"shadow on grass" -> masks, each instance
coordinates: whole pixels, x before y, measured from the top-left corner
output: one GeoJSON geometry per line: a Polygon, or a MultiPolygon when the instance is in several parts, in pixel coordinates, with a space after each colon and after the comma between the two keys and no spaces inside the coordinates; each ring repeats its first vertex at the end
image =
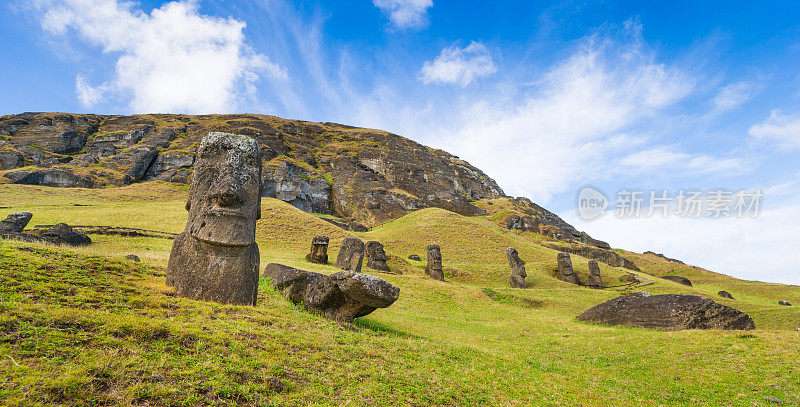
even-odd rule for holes
{"type": "Polygon", "coordinates": [[[388,335],[406,338],[417,339],[425,339],[423,337],[398,330],[379,322],[358,318],[353,323],[354,327],[372,331],[379,334],[388,335]]]}

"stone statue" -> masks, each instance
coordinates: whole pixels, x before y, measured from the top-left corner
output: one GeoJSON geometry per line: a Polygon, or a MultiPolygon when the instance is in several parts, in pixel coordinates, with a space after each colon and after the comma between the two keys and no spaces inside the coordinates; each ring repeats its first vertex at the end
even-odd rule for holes
{"type": "Polygon", "coordinates": [[[444,281],[444,277],[442,265],[442,258],[440,248],[437,244],[431,244],[427,246],[427,259],[426,274],[437,280],[444,281]]]}
{"type": "Polygon", "coordinates": [[[260,217],[261,157],[258,144],[254,139],[244,136],[225,133],[211,132],[203,138],[197,153],[186,208],[189,214],[184,232],[178,235],[174,241],[167,268],[167,284],[175,287],[177,295],[193,299],[240,305],[256,305],[259,276],[259,251],[255,241],[256,222],[260,217]]]}
{"type": "Polygon", "coordinates": [[[589,273],[589,277],[586,286],[590,288],[599,289],[603,288],[602,278],[598,262],[595,260],[590,260],[588,263],[589,273]]]}
{"type": "Polygon", "coordinates": [[[322,235],[324,236],[317,236],[312,239],[312,243],[311,252],[305,256],[306,260],[313,263],[322,264],[327,264],[328,260],[327,250],[329,243],[329,237],[322,235]]]}
{"type": "Polygon", "coordinates": [[[376,241],[370,241],[366,243],[366,250],[365,250],[367,261],[366,266],[372,269],[381,271],[390,272],[390,269],[387,264],[387,257],[383,245],[376,241]]]}
{"type": "Polygon", "coordinates": [[[525,269],[525,262],[519,258],[517,250],[511,246],[506,249],[506,254],[509,264],[512,269],[510,280],[510,286],[513,288],[526,288],[527,286],[525,279],[527,276],[525,269]]]}
{"type": "Polygon", "coordinates": [[[337,256],[336,265],[340,269],[352,271],[360,273],[363,260],[365,247],[363,242],[359,239],[355,237],[346,237],[343,241],[340,247],[340,250],[337,256]]]}
{"type": "Polygon", "coordinates": [[[567,253],[562,252],[557,255],[558,271],[556,277],[560,280],[575,284],[580,285],[579,277],[575,273],[572,265],[570,255],[567,253]]]}

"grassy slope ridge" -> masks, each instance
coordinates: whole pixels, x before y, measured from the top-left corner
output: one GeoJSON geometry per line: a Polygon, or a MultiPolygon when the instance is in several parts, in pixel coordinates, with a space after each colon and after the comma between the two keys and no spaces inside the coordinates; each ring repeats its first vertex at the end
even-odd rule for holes
{"type": "MultiPolygon", "coordinates": [[[[625,252],[647,273],[684,275],[696,283],[693,288],[641,274],[654,283],[640,289],[654,293],[696,293],[750,313],[759,330],[747,332],[699,331],[669,332],[582,324],[573,318],[583,310],[620,294],[620,289],[589,290],[553,279],[556,252],[540,245],[542,236],[505,230],[497,226],[503,211],[483,217],[465,217],[435,208],[417,211],[365,233],[351,233],[275,199],[264,199],[257,234],[263,265],[273,261],[328,274],[337,271],[331,266],[313,265],[304,261],[312,236],[326,233],[332,240],[329,256],[335,260],[339,241],[349,235],[384,243],[392,267],[405,273],[399,276],[367,271],[402,287],[400,301],[359,320],[354,332],[294,308],[262,280],[258,307],[234,307],[175,298],[164,284],[163,271],[172,241],[163,239],[92,236],[96,243],[80,250],[0,241],[0,377],[0,404],[129,404],[162,405],[235,404],[264,405],[477,405],[761,405],[766,395],[781,398],[789,405],[800,405],[800,340],[793,328],[800,325],[800,307],[778,307],[778,298],[800,305],[800,287],[744,281],[650,256],[625,252]],[[503,249],[514,245],[527,263],[529,290],[507,288],[508,268],[503,249]],[[447,282],[433,281],[424,275],[425,245],[441,244],[447,282]],[[131,252],[143,258],[143,264],[128,263],[121,258],[131,252]],[[731,292],[737,300],[724,300],[715,295],[720,288],[731,292]],[[406,260],[409,254],[420,254],[424,262],[406,260]],[[275,381],[286,387],[280,393],[275,381]]],[[[0,216],[26,209],[35,214],[31,225],[63,221],[74,224],[103,224],[180,232],[185,221],[185,188],[156,182],[102,190],[89,190],[0,185],[0,216]]],[[[614,285],[626,270],[600,265],[608,285],[614,285]]],[[[586,258],[571,256],[579,275],[587,273],[586,258]]]]}

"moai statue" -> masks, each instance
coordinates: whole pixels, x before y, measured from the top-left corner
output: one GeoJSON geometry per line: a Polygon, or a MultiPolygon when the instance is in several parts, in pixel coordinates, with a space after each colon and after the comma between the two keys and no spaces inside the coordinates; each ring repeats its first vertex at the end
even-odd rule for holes
{"type": "Polygon", "coordinates": [[[560,280],[575,284],[580,285],[579,277],[574,272],[571,261],[569,253],[560,252],[557,256],[558,268],[558,272],[556,277],[560,280]]]}
{"type": "Polygon", "coordinates": [[[390,269],[387,264],[387,259],[388,259],[382,244],[376,241],[370,241],[366,243],[366,250],[365,250],[367,261],[366,266],[372,269],[381,271],[390,272],[390,269]]]}
{"type": "Polygon", "coordinates": [[[602,279],[600,269],[597,260],[590,260],[588,263],[589,273],[589,277],[586,286],[590,288],[598,289],[602,289],[603,287],[602,279]]]}
{"type": "Polygon", "coordinates": [[[444,277],[442,265],[442,258],[440,248],[437,244],[431,244],[427,246],[427,259],[426,274],[437,280],[444,281],[444,277]]]}
{"type": "Polygon", "coordinates": [[[353,271],[360,274],[363,260],[365,247],[363,242],[359,239],[355,237],[346,237],[343,241],[340,247],[340,250],[337,256],[336,266],[341,269],[353,271]]]}
{"type": "Polygon", "coordinates": [[[184,232],[178,235],[174,241],[167,268],[167,284],[175,287],[177,295],[193,299],[240,305],[256,305],[259,276],[259,251],[255,241],[256,222],[260,217],[261,157],[256,140],[245,136],[215,132],[210,132],[203,138],[196,156],[187,204],[188,218],[184,232]]]}
{"type": "Polygon", "coordinates": [[[324,236],[317,236],[312,239],[312,243],[311,252],[305,256],[306,260],[313,263],[322,264],[327,264],[328,260],[327,250],[329,243],[329,237],[322,235],[324,236]]]}
{"type": "Polygon", "coordinates": [[[506,254],[509,264],[512,269],[510,280],[510,286],[513,288],[526,288],[527,286],[525,279],[527,276],[525,269],[525,262],[519,258],[517,250],[511,246],[506,249],[506,254]]]}

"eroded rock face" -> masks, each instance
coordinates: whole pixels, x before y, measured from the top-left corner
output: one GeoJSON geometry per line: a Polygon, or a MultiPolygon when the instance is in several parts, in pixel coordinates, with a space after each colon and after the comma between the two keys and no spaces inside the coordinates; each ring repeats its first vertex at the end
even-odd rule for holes
{"type": "Polygon", "coordinates": [[[28,212],[19,212],[8,215],[4,220],[0,221],[0,233],[21,233],[30,221],[33,215],[28,212]]]}
{"type": "Polygon", "coordinates": [[[733,308],[719,304],[709,299],[692,295],[669,294],[652,296],[641,293],[636,293],[613,299],[593,307],[577,317],[579,320],[591,323],[661,329],[666,330],[704,329],[745,330],[755,329],[755,322],[746,314],[733,308]]]}
{"type": "Polygon", "coordinates": [[[426,274],[437,280],[444,281],[444,276],[443,272],[441,251],[439,245],[432,244],[427,246],[427,257],[426,274]]]}
{"type": "Polygon", "coordinates": [[[718,294],[721,297],[729,299],[734,299],[734,297],[729,292],[722,290],[724,291],[719,291],[718,294]]]}
{"type": "Polygon", "coordinates": [[[519,258],[518,251],[512,247],[508,247],[506,250],[506,256],[512,270],[510,278],[510,286],[513,288],[526,288],[527,286],[525,279],[527,276],[525,269],[525,262],[519,258]]]}
{"type": "Polygon", "coordinates": [[[343,322],[351,322],[356,318],[369,314],[379,308],[385,308],[393,304],[399,297],[400,289],[384,280],[376,277],[351,271],[342,271],[329,276],[323,274],[306,271],[274,263],[270,263],[264,270],[264,276],[269,278],[272,285],[294,304],[301,304],[309,311],[323,315],[327,318],[343,322]]]}
{"type": "Polygon", "coordinates": [[[370,241],[366,243],[366,250],[365,250],[367,261],[367,267],[376,270],[390,272],[390,269],[387,264],[388,259],[382,244],[376,241],[370,241]]]}
{"type": "Polygon", "coordinates": [[[586,286],[590,288],[601,289],[603,288],[602,278],[601,273],[598,262],[595,260],[591,260],[588,262],[589,276],[586,286]]]}
{"type": "Polygon", "coordinates": [[[167,269],[167,284],[174,286],[177,295],[193,299],[240,305],[255,305],[256,301],[259,275],[259,252],[255,240],[255,226],[260,214],[261,158],[257,142],[249,137],[225,133],[209,133],[203,139],[198,150],[192,182],[186,207],[189,213],[185,231],[175,238],[167,269]]]}
{"type": "Polygon", "coordinates": [[[353,237],[346,237],[343,241],[340,247],[340,250],[337,256],[336,265],[339,269],[352,271],[360,273],[364,255],[365,245],[360,239],[353,237]]]}
{"type": "Polygon", "coordinates": [[[680,276],[664,276],[660,278],[667,280],[679,283],[688,286],[693,286],[691,281],[687,278],[680,276]]]}
{"type": "Polygon", "coordinates": [[[570,254],[561,252],[557,256],[558,269],[556,277],[560,280],[574,284],[579,285],[581,284],[577,275],[574,271],[571,261],[570,254]]]}
{"type": "Polygon", "coordinates": [[[0,170],[7,170],[16,168],[24,166],[24,156],[20,152],[16,151],[0,151],[0,170]]]}
{"type": "Polygon", "coordinates": [[[312,244],[310,253],[306,255],[306,260],[313,263],[322,264],[327,264],[328,260],[327,250],[329,243],[329,238],[323,235],[321,236],[317,236],[312,239],[312,244]]]}
{"type": "Polygon", "coordinates": [[[331,185],[326,179],[311,173],[302,167],[282,160],[278,165],[270,166],[264,174],[262,196],[280,199],[304,211],[328,214],[333,214],[331,196],[331,185]]]}

